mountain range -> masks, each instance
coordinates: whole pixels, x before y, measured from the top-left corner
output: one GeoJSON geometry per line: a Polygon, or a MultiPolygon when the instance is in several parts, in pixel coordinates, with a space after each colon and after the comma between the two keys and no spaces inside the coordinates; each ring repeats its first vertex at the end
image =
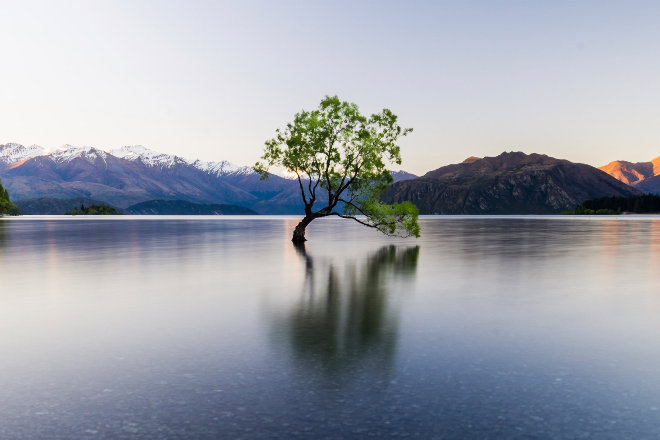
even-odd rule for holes
{"type": "MultiPolygon", "coordinates": [[[[14,143],[0,145],[0,179],[14,201],[21,201],[43,198],[69,199],[84,198],[102,201],[120,208],[151,200],[179,200],[203,204],[217,204],[242,206],[260,213],[279,214],[300,213],[302,209],[297,181],[272,174],[265,182],[249,167],[240,167],[225,161],[217,162],[206,162],[199,160],[190,160],[174,155],[159,153],[141,146],[127,146],[119,149],[107,151],[92,147],[78,147],[67,145],[55,151],[49,152],[38,146],[27,147],[14,143]]],[[[403,171],[394,173],[397,179],[417,177],[403,171]]]]}
{"type": "Polygon", "coordinates": [[[0,145],[0,178],[14,200],[30,199],[43,197],[64,198],[84,197],[104,201],[121,209],[137,203],[156,199],[171,200],[176,199],[199,203],[210,203],[238,205],[261,211],[280,213],[297,212],[300,202],[295,195],[295,182],[273,175],[265,182],[250,168],[236,166],[228,162],[205,162],[198,160],[187,160],[177,156],[158,153],[140,146],[124,147],[118,150],[106,151],[92,147],[75,147],[67,145],[53,152],[47,152],[38,146],[26,147],[16,144],[0,145]]]}
{"type": "MultiPolygon", "coordinates": [[[[0,179],[14,202],[33,211],[59,209],[60,205],[75,203],[79,200],[103,202],[121,209],[144,202],[161,201],[145,207],[147,211],[166,209],[199,211],[220,208],[191,208],[192,204],[221,205],[247,208],[262,214],[301,214],[302,207],[297,181],[274,174],[264,181],[251,167],[240,167],[227,162],[204,162],[156,152],[141,146],[130,146],[108,151],[92,147],[76,147],[68,145],[50,152],[38,146],[25,147],[19,144],[0,144],[0,179]],[[171,207],[162,201],[180,201],[171,207]]],[[[553,158],[545,155],[505,152],[498,156],[482,158],[471,156],[462,163],[444,166],[419,177],[404,171],[392,172],[395,182],[382,199],[388,202],[413,201],[423,214],[543,214],[571,210],[589,198],[638,195],[644,192],[660,192],[660,157],[649,162],[635,163],[616,161],[600,168],[553,158]]]]}

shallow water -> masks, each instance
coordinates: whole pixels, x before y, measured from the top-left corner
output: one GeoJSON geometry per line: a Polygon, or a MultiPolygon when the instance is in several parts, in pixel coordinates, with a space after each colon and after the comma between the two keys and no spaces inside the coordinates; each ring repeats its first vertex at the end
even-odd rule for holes
{"type": "Polygon", "coordinates": [[[4,218],[0,226],[0,439],[343,438],[657,438],[660,424],[660,217],[434,217],[422,219],[422,239],[391,239],[346,220],[317,220],[309,227],[306,249],[295,249],[288,238],[298,219],[278,217],[126,217],[112,218],[4,218]]]}

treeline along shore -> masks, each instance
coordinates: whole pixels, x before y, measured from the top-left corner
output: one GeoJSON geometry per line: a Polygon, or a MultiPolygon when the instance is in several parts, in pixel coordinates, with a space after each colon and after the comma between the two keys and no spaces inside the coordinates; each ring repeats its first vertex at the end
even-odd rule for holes
{"type": "Polygon", "coordinates": [[[660,196],[649,194],[626,197],[604,197],[588,200],[579,205],[572,211],[567,211],[563,214],[584,215],[602,214],[607,215],[630,213],[639,214],[649,214],[660,213],[660,196]]]}

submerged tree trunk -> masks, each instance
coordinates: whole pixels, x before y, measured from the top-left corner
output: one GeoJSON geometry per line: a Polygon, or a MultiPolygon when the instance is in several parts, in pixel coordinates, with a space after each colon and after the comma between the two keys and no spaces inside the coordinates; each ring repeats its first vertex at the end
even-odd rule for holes
{"type": "Polygon", "coordinates": [[[304,243],[306,240],[305,236],[305,232],[307,225],[315,218],[308,215],[303,218],[298,224],[295,228],[293,232],[292,242],[297,243],[304,243]]]}

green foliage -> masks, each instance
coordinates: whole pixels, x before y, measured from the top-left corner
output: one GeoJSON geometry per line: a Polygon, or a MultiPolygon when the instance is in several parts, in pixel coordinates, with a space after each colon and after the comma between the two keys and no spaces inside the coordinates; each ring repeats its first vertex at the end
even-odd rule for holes
{"type": "Polygon", "coordinates": [[[80,208],[75,208],[72,210],[65,213],[65,215],[121,215],[122,213],[113,208],[106,205],[95,205],[88,207],[83,206],[82,204],[80,208]]]}
{"type": "Polygon", "coordinates": [[[348,204],[344,206],[344,214],[348,217],[363,214],[366,218],[365,220],[359,219],[364,224],[377,229],[386,235],[407,237],[412,236],[419,237],[420,233],[419,225],[417,221],[419,212],[416,206],[410,202],[395,203],[390,205],[374,200],[362,204],[360,211],[353,205],[348,204]]]}
{"type": "Polygon", "coordinates": [[[8,192],[0,183],[0,215],[8,214],[11,215],[19,215],[19,210],[17,206],[11,202],[8,192]]]}
{"type": "Polygon", "coordinates": [[[644,214],[653,213],[660,213],[660,196],[649,194],[629,197],[603,197],[585,201],[573,211],[567,213],[577,215],[613,215],[620,214],[624,212],[644,214]]]}
{"type": "Polygon", "coordinates": [[[277,131],[275,137],[267,142],[262,160],[253,166],[263,179],[267,178],[271,166],[283,167],[296,175],[305,209],[307,223],[315,218],[332,215],[353,219],[365,225],[376,228],[388,235],[419,236],[419,227],[417,223],[418,209],[411,203],[387,205],[380,202],[379,197],[394,180],[387,169],[388,164],[401,164],[400,149],[396,141],[413,130],[397,125],[397,116],[387,109],[367,117],[361,114],[356,104],[342,101],[336,96],[326,96],[315,110],[297,112],[292,123],[277,131]],[[323,208],[313,211],[314,204],[322,201],[323,208]],[[366,216],[365,220],[356,216],[366,216]]]}

